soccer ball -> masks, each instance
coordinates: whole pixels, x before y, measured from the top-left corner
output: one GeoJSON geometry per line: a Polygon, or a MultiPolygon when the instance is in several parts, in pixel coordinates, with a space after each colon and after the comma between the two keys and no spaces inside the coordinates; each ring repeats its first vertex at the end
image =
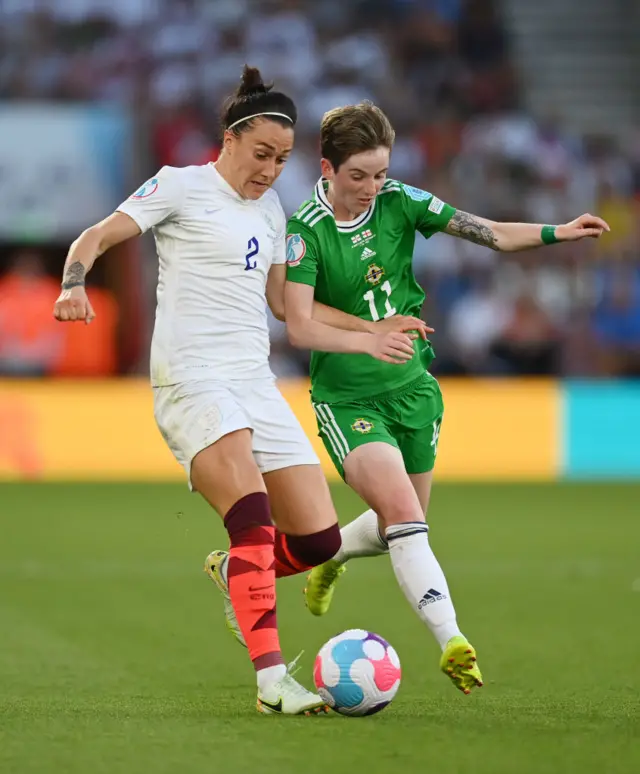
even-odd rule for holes
{"type": "Polygon", "coordinates": [[[377,634],[359,629],[351,629],[333,637],[320,650],[314,663],[314,681],[318,693],[327,704],[338,713],[353,716],[364,716],[379,712],[393,700],[399,688],[401,676],[400,661],[394,648],[377,634]]]}

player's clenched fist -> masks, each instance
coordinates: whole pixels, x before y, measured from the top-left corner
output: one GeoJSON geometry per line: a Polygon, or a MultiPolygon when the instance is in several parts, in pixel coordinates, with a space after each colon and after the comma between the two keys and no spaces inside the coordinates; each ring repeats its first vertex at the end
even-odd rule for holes
{"type": "Polygon", "coordinates": [[[83,286],[76,286],[69,289],[63,289],[54,306],[53,315],[59,321],[75,321],[84,320],[87,325],[95,318],[95,313],[83,286]]]}
{"type": "Polygon", "coordinates": [[[406,334],[398,331],[375,334],[370,337],[371,341],[369,349],[369,354],[375,358],[382,361],[395,364],[401,364],[411,360],[414,354],[414,347],[412,337],[406,334]]]}

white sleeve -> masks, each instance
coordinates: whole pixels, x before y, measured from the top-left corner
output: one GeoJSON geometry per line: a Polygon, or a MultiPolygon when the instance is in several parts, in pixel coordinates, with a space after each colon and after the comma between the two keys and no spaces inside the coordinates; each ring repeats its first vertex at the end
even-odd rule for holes
{"type": "Polygon", "coordinates": [[[287,220],[283,209],[279,202],[277,208],[276,236],[274,242],[274,248],[272,260],[272,265],[281,264],[286,263],[286,246],[285,242],[286,234],[287,220]]]}
{"type": "Polygon", "coordinates": [[[134,193],[130,197],[117,207],[117,211],[125,213],[134,220],[142,232],[168,219],[180,211],[182,207],[185,195],[185,186],[179,169],[171,167],[164,166],[157,174],[146,182],[134,193]]]}

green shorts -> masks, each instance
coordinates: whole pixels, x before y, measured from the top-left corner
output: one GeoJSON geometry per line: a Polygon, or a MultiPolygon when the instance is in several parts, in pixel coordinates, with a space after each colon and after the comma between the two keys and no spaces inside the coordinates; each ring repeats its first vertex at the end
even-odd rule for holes
{"type": "Polygon", "coordinates": [[[364,399],[348,403],[313,403],[320,437],[338,472],[344,478],[343,462],[349,452],[361,445],[373,442],[384,442],[398,448],[402,454],[407,473],[421,473],[431,471],[434,466],[443,413],[443,398],[438,382],[430,373],[425,374],[402,389],[371,399],[364,399]]]}

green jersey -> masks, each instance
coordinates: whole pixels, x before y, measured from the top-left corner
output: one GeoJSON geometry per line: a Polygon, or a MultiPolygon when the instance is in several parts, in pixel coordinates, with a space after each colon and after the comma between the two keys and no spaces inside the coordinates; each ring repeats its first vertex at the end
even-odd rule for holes
{"type": "MultiPolygon", "coordinates": [[[[315,287],[314,297],[317,301],[364,319],[376,321],[396,314],[419,316],[425,296],[413,273],[412,264],[416,230],[427,238],[444,229],[456,210],[428,192],[388,179],[368,210],[351,222],[336,221],[326,194],[327,181],[320,180],[311,199],[307,200],[289,220],[287,232],[287,280],[315,287]]],[[[386,363],[365,354],[312,352],[310,371],[313,401],[330,403],[347,401],[384,394],[400,389],[425,373],[418,350],[420,342],[416,342],[416,352],[412,360],[403,366],[386,363]]]]}

